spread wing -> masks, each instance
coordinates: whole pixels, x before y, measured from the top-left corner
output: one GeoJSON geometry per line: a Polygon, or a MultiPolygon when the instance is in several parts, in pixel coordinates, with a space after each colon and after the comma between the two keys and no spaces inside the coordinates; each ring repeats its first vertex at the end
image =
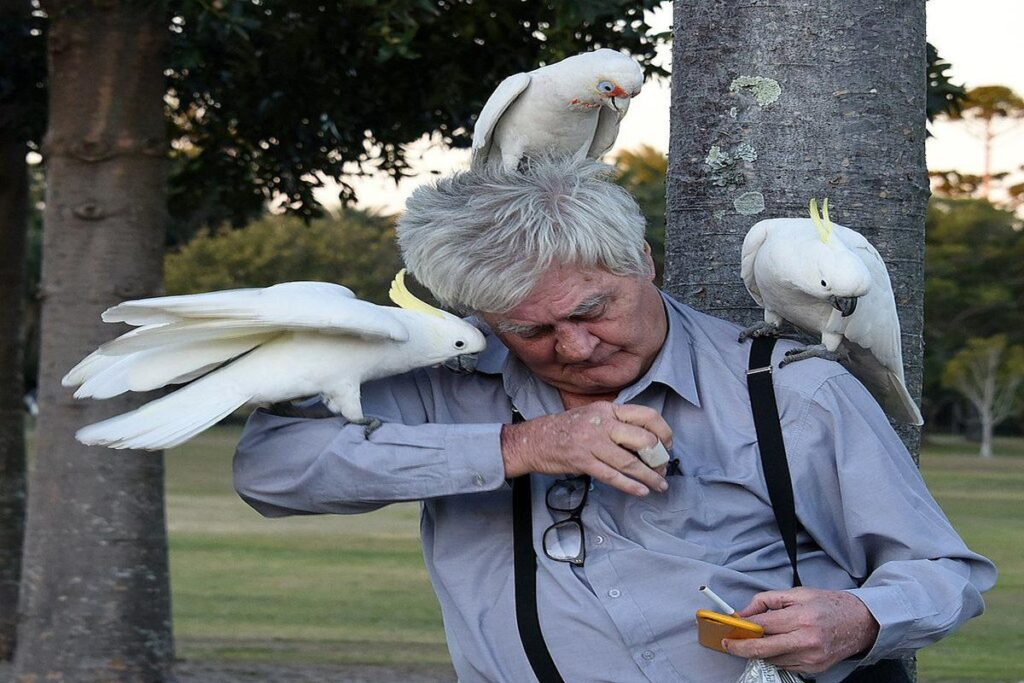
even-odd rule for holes
{"type": "Polygon", "coordinates": [[[145,391],[171,384],[189,381],[290,331],[317,332],[333,336],[353,336],[361,339],[406,341],[410,334],[393,309],[358,300],[348,288],[327,283],[294,282],[261,289],[246,289],[129,301],[107,310],[102,316],[106,322],[124,322],[139,327],[101,346],[72,369],[62,380],[64,386],[81,386],[75,397],[107,398],[128,391],[145,391]]]}
{"type": "Polygon", "coordinates": [[[474,128],[472,145],[473,165],[486,162],[493,140],[493,133],[505,111],[527,88],[531,81],[531,76],[525,72],[512,75],[504,79],[490,96],[480,113],[474,128]]]}

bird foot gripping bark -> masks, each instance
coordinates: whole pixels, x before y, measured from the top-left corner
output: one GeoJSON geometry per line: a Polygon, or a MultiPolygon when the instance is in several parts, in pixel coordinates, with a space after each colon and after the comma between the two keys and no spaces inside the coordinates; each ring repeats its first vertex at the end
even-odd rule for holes
{"type": "Polygon", "coordinates": [[[742,342],[749,338],[754,338],[766,336],[780,336],[779,328],[775,325],[767,322],[762,321],[742,330],[738,338],[738,342],[742,342]]]}
{"type": "Polygon", "coordinates": [[[779,364],[780,368],[790,363],[815,357],[838,362],[840,358],[839,354],[833,351],[828,351],[823,344],[818,344],[807,346],[794,348],[785,353],[785,358],[779,364]]]}

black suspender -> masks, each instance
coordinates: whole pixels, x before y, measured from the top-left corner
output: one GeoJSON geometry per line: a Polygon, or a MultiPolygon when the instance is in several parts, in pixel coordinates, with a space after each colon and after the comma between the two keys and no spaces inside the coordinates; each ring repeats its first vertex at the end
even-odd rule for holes
{"type": "MultiPolygon", "coordinates": [[[[794,496],[772,379],[771,355],[777,340],[773,337],[759,337],[752,340],[747,379],[762,466],[773,511],[792,565],[793,586],[801,586],[797,566],[796,536],[799,525],[795,511],[794,496]]],[[[522,644],[539,683],[564,683],[551,657],[541,632],[537,608],[536,583],[537,560],[532,540],[532,513],[530,479],[528,474],[512,479],[515,592],[516,618],[522,644]]],[[[843,683],[910,683],[911,679],[900,660],[884,660],[873,665],[859,669],[845,679],[843,683]]],[[[513,423],[522,422],[522,415],[513,407],[513,423]]]]}
{"type": "Polygon", "coordinates": [[[793,587],[801,586],[797,565],[796,535],[799,523],[796,516],[792,484],[772,380],[772,352],[776,342],[776,337],[755,337],[751,346],[747,376],[748,388],[764,476],[776,520],[792,565],[793,587]]]}
{"type": "MultiPolygon", "coordinates": [[[[536,582],[537,561],[532,536],[532,507],[530,474],[524,474],[512,480],[515,593],[516,614],[518,629],[523,646],[533,670],[540,683],[564,683],[549,653],[541,631],[537,607],[536,582]]],[[[517,409],[513,408],[513,423],[521,422],[523,418],[517,409]]]]}

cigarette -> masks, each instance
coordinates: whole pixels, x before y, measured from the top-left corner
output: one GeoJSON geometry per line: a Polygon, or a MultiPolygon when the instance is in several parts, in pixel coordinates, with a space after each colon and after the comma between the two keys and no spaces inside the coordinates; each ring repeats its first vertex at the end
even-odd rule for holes
{"type": "Polygon", "coordinates": [[[735,614],[735,610],[726,602],[720,597],[707,585],[703,585],[699,587],[699,591],[701,592],[714,603],[722,613],[729,615],[735,614]]]}

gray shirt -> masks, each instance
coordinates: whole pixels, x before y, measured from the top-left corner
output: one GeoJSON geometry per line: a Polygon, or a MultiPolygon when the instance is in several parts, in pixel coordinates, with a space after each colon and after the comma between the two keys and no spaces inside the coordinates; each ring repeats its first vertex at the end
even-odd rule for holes
{"type": "MultiPolygon", "coordinates": [[[[533,533],[538,555],[537,586],[541,627],[555,663],[566,681],[730,681],[739,676],[745,661],[698,646],[694,611],[713,607],[696,589],[706,583],[739,610],[756,592],[791,587],[792,574],[763,480],[746,384],[748,343],[736,343],[739,327],[665,298],[669,324],[666,342],[647,373],[619,394],[616,402],[644,404],[660,412],[675,431],[672,453],[682,472],[669,477],[670,490],[638,499],[596,482],[582,513],[588,551],[583,568],[547,559],[539,539],[545,528],[567,515],[548,510],[544,496],[554,477],[533,474],[533,533]]],[[[367,440],[360,425],[347,425],[343,419],[282,417],[259,409],[250,418],[234,459],[235,485],[240,496],[263,515],[366,512],[396,501],[422,500],[421,531],[425,561],[441,605],[451,658],[461,681],[534,681],[519,638],[514,610],[511,490],[505,479],[499,436],[514,404],[527,419],[564,410],[558,392],[536,378],[493,336],[472,376],[434,367],[364,385],[364,412],[386,422],[367,440]]],[[[981,594],[995,583],[995,566],[965,546],[926,488],[914,463],[871,395],[837,363],[811,359],[774,371],[774,383],[803,533],[798,536],[800,574],[805,586],[848,590],[862,599],[881,626],[876,643],[861,663],[903,655],[937,640],[983,610],[981,594]]],[[[817,677],[824,683],[841,680],[858,662],[846,661],[817,677]]],[[[775,365],[792,342],[777,344],[775,365]]]]}

